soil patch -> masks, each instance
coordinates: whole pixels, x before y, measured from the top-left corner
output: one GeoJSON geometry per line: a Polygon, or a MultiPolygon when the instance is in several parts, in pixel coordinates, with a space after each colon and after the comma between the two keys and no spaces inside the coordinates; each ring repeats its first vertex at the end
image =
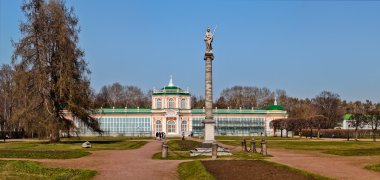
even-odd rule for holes
{"type": "Polygon", "coordinates": [[[261,161],[243,160],[218,160],[216,161],[202,161],[203,164],[209,172],[215,176],[219,180],[242,179],[257,179],[261,180],[274,179],[283,179],[302,180],[315,179],[296,172],[278,167],[273,166],[267,163],[261,161]]]}

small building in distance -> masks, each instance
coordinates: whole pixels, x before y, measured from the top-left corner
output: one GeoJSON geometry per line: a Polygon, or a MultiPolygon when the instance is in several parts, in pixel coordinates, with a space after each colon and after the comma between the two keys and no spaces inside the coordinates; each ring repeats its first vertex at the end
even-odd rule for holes
{"type": "MultiPolygon", "coordinates": [[[[204,125],[202,122],[205,117],[205,109],[191,109],[191,97],[188,90],[184,90],[174,85],[171,78],[168,85],[159,90],[154,90],[152,96],[152,105],[150,109],[142,108],[99,108],[92,116],[100,122],[101,129],[105,132],[105,135],[116,136],[154,136],[158,132],[163,132],[168,136],[187,136],[191,134],[195,136],[202,136],[204,132],[204,125]]],[[[213,117],[216,122],[215,131],[215,135],[242,136],[273,136],[273,130],[269,125],[272,120],[282,118],[287,118],[287,113],[285,109],[277,104],[276,99],[274,104],[264,109],[218,109],[216,106],[213,110],[213,117]]],[[[73,120],[78,128],[78,134],[82,136],[89,136],[98,135],[88,130],[81,122],[73,120]]]]}
{"type": "MultiPolygon", "coordinates": [[[[342,129],[355,129],[355,126],[351,125],[356,121],[350,118],[353,116],[350,114],[346,114],[342,116],[344,117],[343,118],[342,129]]],[[[358,129],[368,130],[372,130],[372,126],[371,125],[367,123],[363,123],[362,126],[358,127],[358,129]]]]}

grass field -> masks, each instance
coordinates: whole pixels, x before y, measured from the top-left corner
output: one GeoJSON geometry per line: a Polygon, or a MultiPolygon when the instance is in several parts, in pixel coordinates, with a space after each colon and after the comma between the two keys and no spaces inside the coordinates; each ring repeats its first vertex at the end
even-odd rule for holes
{"type": "Polygon", "coordinates": [[[267,136],[268,137],[262,136],[215,136],[215,138],[217,141],[224,140],[231,140],[240,141],[244,138],[248,141],[252,139],[253,138],[257,141],[262,140],[260,139],[271,140],[282,140],[280,141],[289,140],[301,140],[301,138],[297,137],[291,138],[293,137],[282,137],[284,138],[279,137],[275,137],[267,136]]]}
{"type": "Polygon", "coordinates": [[[371,164],[366,166],[365,168],[371,170],[377,171],[380,172],[380,163],[378,164],[371,164]]]}
{"type": "Polygon", "coordinates": [[[208,172],[200,161],[191,161],[189,162],[184,162],[180,164],[179,165],[178,167],[179,179],[184,180],[213,180],[216,178],[208,172]]]}
{"type": "Polygon", "coordinates": [[[67,140],[63,139],[60,143],[48,143],[47,141],[19,142],[0,142],[0,157],[5,158],[37,158],[58,159],[79,158],[90,154],[91,151],[102,150],[116,150],[135,149],[140,147],[148,143],[144,141],[130,141],[126,140],[104,139],[98,140],[94,139],[92,140],[88,139],[82,140],[67,140]],[[87,140],[91,140],[92,148],[84,149],[81,146],[82,143],[87,140]]]}
{"type": "MultiPolygon", "coordinates": [[[[380,155],[380,142],[374,142],[352,141],[331,141],[325,140],[323,141],[304,139],[296,141],[284,141],[268,140],[267,144],[268,148],[280,148],[296,150],[306,150],[319,151],[324,153],[345,156],[363,156],[380,155]]],[[[240,146],[242,141],[219,141],[228,145],[240,146]]],[[[256,142],[259,148],[259,142],[256,142]]]]}
{"type": "Polygon", "coordinates": [[[72,169],[54,168],[47,168],[42,166],[38,163],[29,161],[8,161],[0,160],[0,179],[18,179],[31,180],[38,179],[45,180],[43,179],[50,180],[50,179],[57,180],[61,180],[65,179],[70,180],[85,180],[90,179],[95,176],[96,172],[91,170],[72,169]]]}

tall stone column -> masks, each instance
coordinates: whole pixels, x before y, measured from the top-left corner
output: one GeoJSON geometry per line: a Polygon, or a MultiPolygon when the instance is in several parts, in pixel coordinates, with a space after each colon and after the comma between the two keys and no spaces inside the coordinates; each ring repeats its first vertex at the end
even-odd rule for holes
{"type": "Polygon", "coordinates": [[[205,63],[205,118],[204,122],[205,128],[205,135],[203,145],[205,147],[211,147],[212,143],[215,142],[214,132],[215,126],[215,122],[213,118],[212,105],[213,101],[212,80],[212,62],[214,58],[212,51],[211,53],[206,52],[204,57],[205,63]]]}

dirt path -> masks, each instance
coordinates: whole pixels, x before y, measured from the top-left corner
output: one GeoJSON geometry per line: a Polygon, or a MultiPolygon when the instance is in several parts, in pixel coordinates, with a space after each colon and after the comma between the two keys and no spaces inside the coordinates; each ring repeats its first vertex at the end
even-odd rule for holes
{"type": "Polygon", "coordinates": [[[33,161],[41,162],[50,167],[57,167],[89,169],[96,170],[98,173],[95,178],[100,180],[109,179],[117,180],[118,179],[136,179],[140,180],[151,179],[161,179],[165,180],[178,179],[177,174],[177,167],[179,163],[185,161],[177,160],[155,160],[151,159],[153,154],[160,151],[161,142],[157,141],[151,141],[139,149],[129,150],[117,150],[97,151],[93,151],[91,155],[75,159],[58,160],[50,159],[39,159],[41,160],[34,159],[33,161]]]}
{"type": "Polygon", "coordinates": [[[288,165],[296,168],[319,174],[325,176],[337,179],[356,179],[360,180],[364,179],[369,180],[380,180],[380,173],[364,169],[364,166],[371,163],[380,163],[380,156],[370,156],[350,157],[331,155],[321,153],[317,152],[303,151],[296,151],[275,149],[271,149],[267,152],[273,156],[268,160],[275,162],[288,165]]]}

